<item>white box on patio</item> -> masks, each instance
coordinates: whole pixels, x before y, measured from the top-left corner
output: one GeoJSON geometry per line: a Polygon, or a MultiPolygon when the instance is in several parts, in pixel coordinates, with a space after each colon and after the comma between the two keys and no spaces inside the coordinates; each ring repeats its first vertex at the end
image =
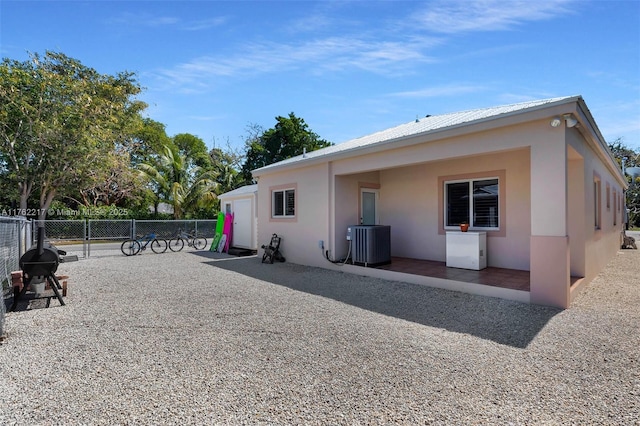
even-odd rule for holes
{"type": "Polygon", "coordinates": [[[446,266],[451,267],[476,270],[480,270],[487,267],[486,239],[486,232],[446,232],[446,266]]]}

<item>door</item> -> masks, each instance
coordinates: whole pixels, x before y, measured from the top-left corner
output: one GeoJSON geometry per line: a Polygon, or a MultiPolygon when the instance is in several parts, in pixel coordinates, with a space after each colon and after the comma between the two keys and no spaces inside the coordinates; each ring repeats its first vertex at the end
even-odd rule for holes
{"type": "Polygon", "coordinates": [[[234,212],[233,235],[233,246],[241,248],[251,248],[252,234],[253,225],[252,220],[252,199],[241,199],[233,201],[234,212]]]}
{"type": "Polygon", "coordinates": [[[367,188],[361,188],[361,206],[360,210],[361,214],[361,220],[360,218],[361,225],[378,225],[379,223],[378,210],[377,206],[379,197],[379,190],[375,189],[367,188]]]}

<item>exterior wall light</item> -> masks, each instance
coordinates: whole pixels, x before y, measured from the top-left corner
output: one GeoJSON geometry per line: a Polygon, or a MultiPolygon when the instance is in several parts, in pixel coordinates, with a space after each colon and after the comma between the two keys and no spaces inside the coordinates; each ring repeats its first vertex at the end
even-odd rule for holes
{"type": "Polygon", "coordinates": [[[567,114],[563,115],[563,117],[565,120],[568,128],[575,127],[578,123],[578,122],[576,118],[574,118],[572,114],[567,114]]]}
{"type": "Polygon", "coordinates": [[[559,127],[562,123],[561,119],[558,117],[554,117],[550,122],[550,126],[555,128],[559,127]]]}

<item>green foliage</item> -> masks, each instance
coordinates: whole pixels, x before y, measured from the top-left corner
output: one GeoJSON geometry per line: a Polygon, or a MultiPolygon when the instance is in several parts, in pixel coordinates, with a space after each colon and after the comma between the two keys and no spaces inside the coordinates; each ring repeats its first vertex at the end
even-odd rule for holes
{"type": "Polygon", "coordinates": [[[187,133],[184,133],[173,136],[173,142],[178,149],[179,152],[186,157],[186,159],[194,165],[203,169],[208,169],[212,167],[212,163],[207,151],[207,148],[203,140],[193,135],[187,133]]]}
{"type": "Polygon", "coordinates": [[[287,117],[277,116],[275,127],[266,131],[260,135],[256,135],[246,141],[247,154],[241,172],[244,180],[249,184],[252,180],[251,171],[301,154],[308,152],[333,145],[331,143],[321,138],[315,133],[310,130],[304,120],[295,116],[293,112],[287,117]]]}
{"type": "Polygon", "coordinates": [[[215,175],[214,170],[205,170],[190,163],[185,155],[179,153],[175,147],[167,145],[154,163],[143,163],[137,166],[141,173],[157,192],[158,196],[155,205],[159,202],[167,202],[173,206],[174,218],[179,219],[190,216],[202,209],[210,210],[212,218],[216,196],[215,192],[216,188],[215,175]]]}
{"type": "Polygon", "coordinates": [[[31,54],[30,60],[21,62],[4,58],[0,66],[0,160],[2,176],[18,188],[20,208],[26,208],[29,198],[37,187],[39,195],[39,207],[44,213],[56,197],[74,192],[79,188],[89,187],[103,178],[109,163],[104,161],[129,128],[129,123],[137,119],[146,105],[133,99],[141,90],[132,73],[124,72],[114,76],[102,74],[61,53],[47,51],[45,55],[31,54]]]}
{"type": "Polygon", "coordinates": [[[130,136],[124,143],[125,148],[129,155],[132,166],[135,167],[139,164],[151,161],[163,150],[165,146],[170,146],[176,148],[171,139],[166,133],[165,125],[149,118],[139,119],[136,126],[132,130],[130,136]]]}
{"type": "Polygon", "coordinates": [[[212,167],[216,174],[216,178],[218,194],[223,194],[243,185],[244,183],[238,170],[240,166],[243,157],[241,153],[236,152],[229,148],[225,151],[219,148],[213,148],[209,153],[209,155],[212,167]]]}
{"type": "MultiPolygon", "coordinates": [[[[629,226],[636,228],[640,227],[640,177],[634,179],[629,175],[625,173],[629,186],[625,194],[626,205],[629,217],[628,220],[629,226]]],[[[626,169],[630,167],[636,167],[640,166],[639,158],[640,154],[633,149],[625,145],[621,139],[618,139],[608,146],[614,156],[620,167],[626,169]]]]}

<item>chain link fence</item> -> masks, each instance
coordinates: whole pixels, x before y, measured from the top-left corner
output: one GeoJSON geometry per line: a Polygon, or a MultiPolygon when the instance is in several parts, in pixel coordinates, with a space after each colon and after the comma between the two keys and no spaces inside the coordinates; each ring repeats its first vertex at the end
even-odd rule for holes
{"type": "Polygon", "coordinates": [[[189,233],[199,237],[212,238],[215,234],[216,220],[175,220],[171,221],[153,220],[140,220],[134,222],[134,237],[139,238],[151,233],[155,233],[157,238],[168,239],[175,237],[181,232],[189,233]]]}
{"type": "Polygon", "coordinates": [[[119,253],[119,245],[113,243],[129,239],[141,238],[154,232],[158,238],[168,240],[176,236],[181,232],[189,233],[199,237],[212,238],[215,234],[216,220],[141,220],[94,219],[86,221],[78,220],[44,220],[46,239],[57,245],[70,246],[72,250],[82,250],[82,257],[91,257],[91,249],[110,250],[119,253]]]}
{"type": "MultiPolygon", "coordinates": [[[[66,244],[82,244],[82,251],[83,257],[87,257],[88,242],[87,235],[87,226],[85,221],[75,220],[47,220],[43,221],[35,221],[39,225],[43,225],[45,229],[45,235],[47,239],[55,245],[66,244]]],[[[37,236],[37,226],[33,230],[32,239],[35,243],[37,236]]]]}
{"type": "Polygon", "coordinates": [[[0,342],[5,335],[5,316],[7,300],[13,296],[13,290],[11,276],[11,272],[19,270],[19,260],[22,254],[31,246],[32,222],[20,217],[0,217],[0,279],[2,286],[2,303],[0,307],[0,342]]]}

